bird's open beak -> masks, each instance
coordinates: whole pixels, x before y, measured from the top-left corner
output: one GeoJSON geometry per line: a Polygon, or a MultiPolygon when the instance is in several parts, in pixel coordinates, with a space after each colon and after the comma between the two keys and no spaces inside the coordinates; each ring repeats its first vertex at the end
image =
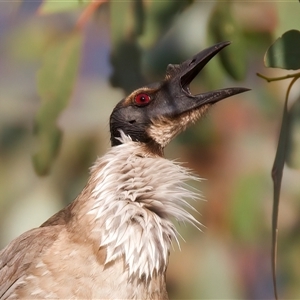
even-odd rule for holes
{"type": "Polygon", "coordinates": [[[197,75],[204,67],[217,53],[230,44],[230,42],[222,42],[206,49],[195,55],[195,56],[179,65],[168,65],[166,78],[172,87],[174,99],[176,99],[176,105],[179,110],[177,113],[184,113],[184,112],[199,108],[207,104],[213,104],[221,100],[236,94],[238,94],[249,90],[250,89],[239,87],[225,88],[223,89],[207,92],[195,95],[192,95],[190,91],[189,85],[197,75]]]}

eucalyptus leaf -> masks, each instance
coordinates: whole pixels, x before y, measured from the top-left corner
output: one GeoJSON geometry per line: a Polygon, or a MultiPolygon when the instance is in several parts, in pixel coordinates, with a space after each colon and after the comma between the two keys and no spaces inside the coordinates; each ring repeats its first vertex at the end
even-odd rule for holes
{"type": "Polygon", "coordinates": [[[144,31],[142,36],[138,39],[141,45],[146,48],[153,47],[158,40],[169,28],[174,19],[181,11],[192,3],[192,1],[186,1],[149,1],[145,7],[146,13],[143,15],[144,19],[144,31]]]}
{"type": "Polygon", "coordinates": [[[40,175],[47,174],[58,151],[60,146],[62,133],[56,126],[57,119],[61,112],[68,104],[76,77],[79,63],[81,40],[81,36],[77,32],[71,34],[63,39],[56,41],[55,44],[48,48],[45,54],[43,64],[37,75],[38,92],[41,98],[41,105],[35,118],[34,131],[37,141],[37,150],[33,157],[33,161],[36,172],[40,175]]]}
{"type": "Polygon", "coordinates": [[[38,10],[39,15],[40,14],[47,14],[58,13],[68,11],[74,9],[81,8],[92,2],[92,0],[82,0],[62,1],[44,0],[40,6],[38,10]]]}
{"type": "Polygon", "coordinates": [[[141,70],[141,60],[142,50],[138,44],[137,39],[142,32],[143,28],[143,18],[141,18],[144,12],[144,6],[142,0],[132,1],[117,2],[113,1],[110,3],[111,35],[112,46],[111,61],[113,69],[113,72],[110,79],[111,83],[115,87],[120,87],[127,93],[129,93],[136,88],[145,84],[145,80],[141,70]]]}
{"type": "Polygon", "coordinates": [[[264,62],[266,67],[275,68],[279,68],[289,70],[295,70],[300,69],[300,31],[296,30],[291,30],[286,32],[271,45],[268,49],[266,53],[264,58],[264,62]]]}
{"type": "Polygon", "coordinates": [[[231,77],[236,80],[242,80],[245,78],[247,69],[246,60],[246,50],[244,36],[233,14],[232,9],[232,4],[229,2],[219,2],[215,7],[210,19],[208,27],[210,35],[211,35],[216,43],[228,40],[228,41],[232,41],[232,45],[222,50],[218,55],[224,68],[231,77]]]}

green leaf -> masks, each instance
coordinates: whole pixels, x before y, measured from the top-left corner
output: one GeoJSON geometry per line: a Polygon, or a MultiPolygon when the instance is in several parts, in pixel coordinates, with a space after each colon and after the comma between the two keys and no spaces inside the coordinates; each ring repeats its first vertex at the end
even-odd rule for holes
{"type": "Polygon", "coordinates": [[[267,51],[264,58],[264,62],[266,67],[275,68],[280,68],[290,70],[295,70],[300,69],[300,31],[296,30],[291,30],[286,32],[271,45],[267,51]]]}
{"type": "Polygon", "coordinates": [[[140,0],[135,1],[122,1],[121,2],[115,1],[110,2],[111,37],[112,45],[111,61],[113,69],[112,75],[110,79],[113,86],[116,87],[121,87],[126,93],[130,93],[133,90],[145,84],[145,80],[141,70],[141,59],[142,51],[137,42],[137,37],[142,33],[143,27],[143,19],[144,9],[143,2],[140,0]]]}
{"type": "Polygon", "coordinates": [[[139,38],[139,42],[142,46],[146,48],[153,47],[160,37],[170,28],[171,24],[176,16],[185,8],[190,5],[192,1],[147,1],[145,6],[144,23],[144,30],[143,35],[139,38]]]}
{"type": "Polygon", "coordinates": [[[33,163],[36,173],[41,176],[46,175],[49,173],[52,163],[57,154],[60,147],[61,142],[62,138],[62,134],[61,130],[54,125],[49,124],[46,127],[45,124],[40,124],[36,122],[34,130],[34,133],[37,137],[38,148],[38,152],[35,153],[32,158],[33,163]]]}
{"type": "Polygon", "coordinates": [[[40,14],[47,14],[58,13],[68,11],[74,9],[81,8],[93,1],[91,0],[66,0],[62,1],[48,0],[44,0],[38,10],[39,15],[40,14]]]}
{"type": "Polygon", "coordinates": [[[300,96],[293,104],[289,111],[289,118],[290,126],[288,134],[287,149],[286,161],[290,168],[300,169],[300,96]]]}
{"type": "Polygon", "coordinates": [[[34,133],[37,139],[37,151],[33,158],[34,167],[39,175],[43,175],[49,172],[52,162],[57,154],[60,145],[62,133],[56,126],[56,120],[63,109],[67,106],[76,77],[79,63],[81,40],[81,36],[77,33],[73,33],[62,40],[58,40],[55,44],[50,47],[45,54],[43,64],[37,75],[38,92],[42,101],[41,106],[35,118],[34,133]]]}
{"type": "Polygon", "coordinates": [[[231,77],[236,80],[242,80],[245,78],[247,69],[246,60],[246,49],[244,37],[239,25],[233,15],[232,10],[232,4],[228,2],[223,3],[221,2],[216,5],[212,14],[209,21],[208,28],[210,35],[215,43],[224,41],[228,40],[233,42],[230,46],[222,50],[218,55],[224,68],[231,77]]]}

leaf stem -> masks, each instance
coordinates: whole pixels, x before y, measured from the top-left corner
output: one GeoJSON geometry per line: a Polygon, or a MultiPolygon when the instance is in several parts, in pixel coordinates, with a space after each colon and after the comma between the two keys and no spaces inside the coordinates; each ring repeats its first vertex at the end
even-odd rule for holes
{"type": "Polygon", "coordinates": [[[276,276],[277,255],[278,233],[278,216],[281,186],[283,171],[286,155],[287,136],[290,129],[290,125],[289,122],[290,118],[288,110],[288,100],[291,88],[294,84],[299,78],[300,72],[298,76],[294,76],[293,80],[289,84],[286,95],[284,104],[284,108],[281,126],[277,149],[272,170],[273,188],[273,201],[272,224],[272,275],[273,279],[274,295],[276,300],[278,299],[277,283],[276,276]]]}
{"type": "Polygon", "coordinates": [[[278,77],[272,77],[274,78],[268,77],[259,73],[256,73],[257,76],[261,78],[266,80],[268,82],[278,81],[287,79],[292,78],[298,79],[300,76],[300,72],[292,74],[289,74],[284,76],[278,77]]]}

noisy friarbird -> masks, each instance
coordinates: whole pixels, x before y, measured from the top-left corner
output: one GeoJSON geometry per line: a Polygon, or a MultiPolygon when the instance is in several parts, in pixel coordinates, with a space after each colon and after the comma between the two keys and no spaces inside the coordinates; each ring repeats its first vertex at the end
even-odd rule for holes
{"type": "Polygon", "coordinates": [[[172,240],[177,241],[177,232],[171,220],[185,221],[196,226],[200,224],[188,210],[193,209],[187,200],[197,198],[197,194],[189,189],[186,182],[196,177],[191,172],[180,165],[163,157],[163,149],[174,137],[200,118],[210,106],[221,100],[249,90],[245,88],[227,88],[195,95],[190,94],[189,84],[213,56],[230,43],[223,42],[202,51],[190,59],[178,65],[168,65],[164,80],[137,89],[117,104],[110,117],[111,147],[103,156],[97,159],[91,170],[90,178],[82,191],[74,201],[49,219],[39,227],[26,232],[14,240],[0,252],[0,299],[168,299],[166,287],[166,274],[170,247],[172,240]]]}

